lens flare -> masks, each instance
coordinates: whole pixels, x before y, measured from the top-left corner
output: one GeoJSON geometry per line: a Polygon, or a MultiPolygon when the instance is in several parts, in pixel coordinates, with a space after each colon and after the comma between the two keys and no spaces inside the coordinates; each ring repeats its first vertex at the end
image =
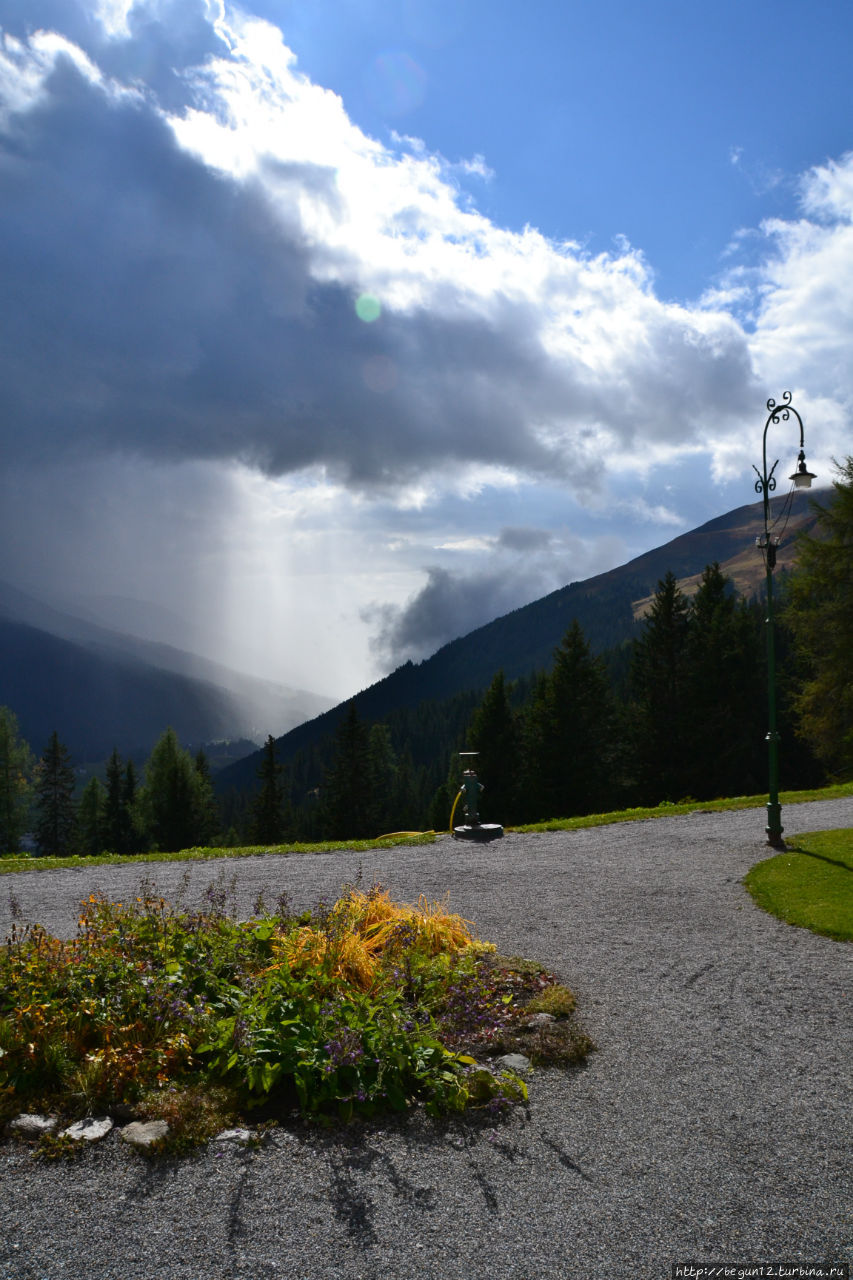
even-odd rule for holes
{"type": "Polygon", "coordinates": [[[359,319],[366,323],[371,323],[377,320],[381,313],[381,305],[378,299],[373,295],[369,293],[363,293],[357,299],[355,305],[356,313],[359,319]]]}

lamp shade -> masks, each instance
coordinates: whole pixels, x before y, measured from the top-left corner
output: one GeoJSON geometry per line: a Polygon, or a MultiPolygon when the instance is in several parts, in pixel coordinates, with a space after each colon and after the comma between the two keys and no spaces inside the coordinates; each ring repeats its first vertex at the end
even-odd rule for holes
{"type": "Polygon", "coordinates": [[[799,455],[797,468],[790,478],[797,489],[810,488],[812,480],[816,478],[815,474],[807,470],[804,453],[801,449],[799,455]]]}

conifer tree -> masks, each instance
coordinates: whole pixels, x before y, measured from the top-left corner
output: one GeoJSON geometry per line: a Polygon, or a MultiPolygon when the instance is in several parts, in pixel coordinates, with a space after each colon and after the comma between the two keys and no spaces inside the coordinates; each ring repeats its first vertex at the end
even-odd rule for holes
{"type": "Polygon", "coordinates": [[[684,777],[685,792],[702,799],[759,791],[766,754],[763,725],[765,712],[761,692],[765,680],[762,636],[756,628],[754,616],[745,603],[736,599],[731,583],[715,563],[705,568],[698,590],[690,603],[684,700],[692,733],[688,761],[691,775],[684,777]]]}
{"type": "Polygon", "coordinates": [[[841,778],[853,778],[853,454],[838,466],[838,479],[833,482],[834,498],[830,505],[815,503],[819,518],[815,534],[801,538],[796,567],[791,577],[788,604],[782,616],[792,633],[799,654],[805,666],[805,679],[795,701],[802,733],[826,768],[841,778]]]}
{"type": "Polygon", "coordinates": [[[419,830],[426,825],[427,812],[423,794],[424,782],[423,771],[415,766],[410,746],[406,742],[397,759],[396,766],[390,779],[384,774],[377,783],[380,794],[387,794],[390,782],[390,813],[386,815],[376,829],[377,834],[391,830],[419,830]]]}
{"type": "Polygon", "coordinates": [[[104,848],[119,855],[129,852],[125,847],[126,816],[123,797],[124,785],[121,757],[115,747],[108,760],[106,768],[106,793],[104,802],[103,829],[104,848]]]}
{"type": "Polygon", "coordinates": [[[176,851],[196,845],[198,841],[199,798],[202,784],[190,753],[181,746],[173,729],[168,728],[155,745],[145,767],[145,781],[140,796],[140,805],[147,837],[161,851],[176,851]]]}
{"type": "Polygon", "coordinates": [[[198,749],[194,760],[195,778],[194,807],[194,843],[200,846],[207,846],[219,833],[221,820],[213,786],[209,761],[202,747],[198,749]]]}
{"type": "Polygon", "coordinates": [[[125,765],[115,747],[108,760],[105,774],[106,788],[103,817],[103,848],[121,855],[127,855],[138,851],[142,842],[136,811],[137,778],[135,766],[129,758],[125,765]]]}
{"type": "Polygon", "coordinates": [[[488,821],[508,823],[518,820],[517,797],[521,781],[521,744],[518,720],[510,705],[503,670],[495,676],[480,705],[473,714],[468,735],[470,749],[479,753],[474,767],[484,788],[480,808],[481,816],[488,821]]]}
{"type": "Polygon", "coordinates": [[[355,702],[351,701],[336,734],[333,761],[325,776],[322,797],[325,830],[330,839],[367,838],[376,833],[372,830],[373,781],[370,757],[369,731],[358,715],[355,702]]]}
{"type": "Polygon", "coordinates": [[[44,855],[62,857],[75,852],[76,838],[76,810],[74,800],[75,779],[70,754],[54,730],[36,770],[36,814],[35,833],[40,852],[44,855]]]}
{"type": "Polygon", "coordinates": [[[253,801],[250,829],[250,840],[256,844],[276,844],[282,842],[285,833],[284,822],[285,787],[282,767],[277,760],[275,739],[269,734],[264,745],[262,760],[256,772],[261,785],[253,801]]]}
{"type": "Polygon", "coordinates": [[[629,680],[632,718],[632,754],[635,765],[640,801],[654,805],[663,800],[679,800],[687,795],[692,774],[690,760],[694,729],[687,697],[688,661],[689,606],[671,570],[659,583],[642,635],[635,643],[629,680]]]}
{"type": "Polygon", "coordinates": [[[540,818],[563,817],[599,811],[612,796],[616,783],[615,773],[614,710],[609,686],[600,661],[593,656],[576,619],[556,651],[553,670],[539,682],[527,711],[525,731],[525,762],[526,802],[533,816],[540,818]]]}
{"type": "Polygon", "coordinates": [[[79,840],[80,852],[85,856],[96,856],[105,850],[105,820],[106,790],[97,777],[92,777],[82,792],[78,814],[79,840]]]}
{"type": "Polygon", "coordinates": [[[132,759],[128,758],[125,767],[121,794],[123,809],[123,825],[124,853],[134,853],[142,847],[142,825],[139,810],[139,785],[137,771],[132,759]]]}
{"type": "Polygon", "coordinates": [[[34,766],[34,759],[28,744],[20,738],[17,718],[8,707],[0,707],[0,853],[13,853],[19,851],[21,838],[27,829],[31,788],[30,781],[34,766]]]}
{"type": "Polygon", "coordinates": [[[413,796],[413,771],[410,751],[405,751],[398,762],[392,745],[390,731],[386,723],[378,723],[370,727],[368,739],[367,793],[368,797],[369,829],[374,836],[406,827],[410,821],[414,821],[411,815],[413,796]]]}

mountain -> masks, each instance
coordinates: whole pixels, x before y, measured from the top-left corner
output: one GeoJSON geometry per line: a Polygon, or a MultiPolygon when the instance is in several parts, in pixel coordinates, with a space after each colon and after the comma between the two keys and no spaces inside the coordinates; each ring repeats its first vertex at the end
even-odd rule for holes
{"type": "MultiPolygon", "coordinates": [[[[427,702],[439,703],[467,690],[484,690],[499,669],[510,681],[550,668],[554,651],[576,618],[595,653],[620,646],[637,633],[637,624],[649,605],[660,580],[671,570],[689,595],[695,588],[707,564],[718,562],[743,596],[760,595],[764,584],[764,563],[755,543],[764,526],[761,502],[739,508],[634,559],[620,567],[581,582],[570,584],[448,643],[419,664],[408,662],[354,697],[359,716],[369,722],[379,721],[396,712],[427,702]]],[[[344,715],[349,700],[292,729],[277,742],[279,759],[284,762],[332,735],[344,715]]],[[[777,573],[792,566],[795,556],[794,533],[811,529],[816,519],[807,493],[794,492],[789,517],[785,525],[785,540],[778,550],[777,573]]],[[[260,756],[255,753],[222,770],[217,780],[219,790],[246,790],[255,784],[260,756]]],[[[787,497],[772,502],[773,518],[780,517],[787,497]]]]}
{"type": "Polygon", "coordinates": [[[101,760],[116,746],[124,754],[147,753],[168,725],[173,727],[182,741],[196,743],[241,739],[259,743],[270,733],[281,733],[331,707],[331,699],[246,675],[168,645],[160,644],[107,628],[54,607],[6,583],[0,582],[0,703],[15,711],[23,736],[39,753],[55,728],[77,760],[101,760]]]}

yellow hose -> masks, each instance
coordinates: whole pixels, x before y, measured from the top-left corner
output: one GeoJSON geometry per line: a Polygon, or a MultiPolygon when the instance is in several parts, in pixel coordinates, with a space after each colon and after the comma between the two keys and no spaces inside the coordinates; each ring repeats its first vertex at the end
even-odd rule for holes
{"type": "Polygon", "coordinates": [[[452,807],[450,818],[449,829],[451,834],[453,831],[453,822],[456,809],[459,800],[463,794],[465,788],[460,788],[452,807]]]}
{"type": "Polygon", "coordinates": [[[398,831],[375,837],[376,840],[383,840],[397,838],[425,836],[434,835],[434,830],[428,831],[398,831]]]}

